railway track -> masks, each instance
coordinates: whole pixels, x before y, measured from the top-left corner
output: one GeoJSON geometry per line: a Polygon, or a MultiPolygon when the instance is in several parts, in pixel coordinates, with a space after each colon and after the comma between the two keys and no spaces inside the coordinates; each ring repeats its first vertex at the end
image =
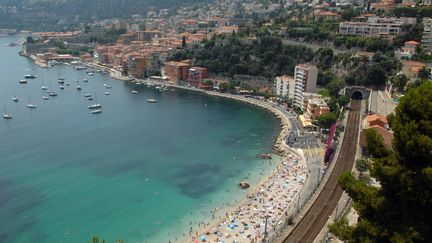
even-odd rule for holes
{"type": "Polygon", "coordinates": [[[361,100],[352,100],[347,122],[344,139],[337,160],[333,163],[336,163],[323,189],[318,196],[313,204],[283,242],[288,243],[298,242],[305,243],[313,242],[325,225],[329,217],[332,213],[343,192],[338,183],[338,179],[342,172],[347,171],[351,171],[354,163],[355,156],[357,145],[358,131],[359,131],[361,100]]]}

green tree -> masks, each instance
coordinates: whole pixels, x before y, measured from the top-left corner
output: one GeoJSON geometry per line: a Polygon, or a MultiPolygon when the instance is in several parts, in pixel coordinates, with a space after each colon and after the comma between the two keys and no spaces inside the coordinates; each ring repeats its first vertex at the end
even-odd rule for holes
{"type": "Polygon", "coordinates": [[[385,146],[383,142],[383,137],[374,130],[372,129],[367,129],[363,131],[366,139],[366,149],[368,153],[375,157],[383,157],[387,155],[388,154],[388,150],[385,146]]]}
{"type": "Polygon", "coordinates": [[[423,81],[429,79],[431,72],[431,70],[425,67],[423,67],[423,68],[419,70],[418,75],[419,78],[423,81]]]}
{"type": "Polygon", "coordinates": [[[396,74],[390,78],[390,81],[394,86],[396,88],[400,91],[402,91],[404,90],[407,83],[409,79],[408,79],[406,75],[402,74],[396,74]]]}
{"type": "Polygon", "coordinates": [[[370,167],[368,160],[364,159],[357,159],[355,162],[356,170],[360,172],[361,174],[367,172],[369,169],[369,165],[370,167]]]}
{"type": "Polygon", "coordinates": [[[338,97],[337,101],[340,106],[346,106],[350,101],[350,99],[348,95],[345,95],[338,97]]]}
{"type": "Polygon", "coordinates": [[[322,128],[327,128],[327,129],[331,127],[331,125],[335,123],[337,119],[336,114],[333,112],[327,112],[317,117],[316,123],[322,128]]]}
{"type": "Polygon", "coordinates": [[[426,81],[418,88],[409,89],[406,94],[401,100],[394,114],[388,116],[389,124],[394,132],[394,139],[392,145],[392,150],[388,149],[384,152],[380,151],[384,146],[381,139],[367,140],[367,143],[375,142],[378,148],[373,155],[370,171],[371,176],[377,179],[381,186],[377,187],[370,186],[365,182],[355,178],[351,173],[345,172],[339,179],[339,184],[349,194],[353,201],[353,206],[357,211],[359,215],[358,223],[354,226],[349,226],[341,220],[336,222],[331,228],[332,232],[341,237],[348,242],[432,242],[432,120],[432,83],[426,81]]]}

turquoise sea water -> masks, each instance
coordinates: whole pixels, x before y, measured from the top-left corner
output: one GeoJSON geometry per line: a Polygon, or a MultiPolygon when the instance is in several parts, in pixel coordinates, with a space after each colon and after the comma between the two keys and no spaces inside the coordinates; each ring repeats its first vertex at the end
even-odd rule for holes
{"type": "Polygon", "coordinates": [[[279,123],[271,114],[242,103],[180,90],[159,92],[152,89],[138,88],[98,73],[91,77],[83,71],[77,71],[68,66],[62,65],[47,69],[38,68],[29,59],[18,56],[19,47],[5,47],[13,38],[0,38],[0,98],[2,114],[4,102],[7,111],[12,113],[13,120],[0,119],[0,242],[88,242],[94,234],[111,242],[120,238],[128,242],[167,242],[180,232],[188,232],[190,221],[209,219],[198,213],[241,199],[246,194],[237,187],[239,180],[248,176],[248,181],[256,184],[259,178],[273,167],[255,158],[256,154],[270,151],[274,139],[279,131],[279,123]],[[92,103],[83,97],[85,93],[97,94],[98,102],[103,104],[103,113],[91,116],[87,107],[92,103]],[[60,96],[42,100],[42,77],[45,85],[56,91],[60,96]],[[64,76],[71,85],[60,91],[57,82],[57,76],[64,76]],[[39,77],[21,86],[18,80],[32,72],[39,77]],[[75,80],[89,79],[88,83],[81,82],[82,91],[75,90],[75,80]],[[30,101],[38,105],[37,109],[29,110],[25,105],[30,101]],[[104,83],[111,85],[110,95],[104,95],[104,83]],[[21,100],[17,104],[11,100],[14,90],[21,100]],[[147,102],[148,97],[158,99],[158,103],[152,104],[147,102]],[[132,88],[141,92],[136,95],[131,93],[132,88]]]}

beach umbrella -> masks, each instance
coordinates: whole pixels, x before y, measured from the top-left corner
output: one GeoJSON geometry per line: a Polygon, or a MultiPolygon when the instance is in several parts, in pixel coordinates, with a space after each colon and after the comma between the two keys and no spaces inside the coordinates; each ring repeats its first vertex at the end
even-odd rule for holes
{"type": "Polygon", "coordinates": [[[203,235],[200,237],[201,241],[206,241],[206,237],[207,236],[203,235]]]}

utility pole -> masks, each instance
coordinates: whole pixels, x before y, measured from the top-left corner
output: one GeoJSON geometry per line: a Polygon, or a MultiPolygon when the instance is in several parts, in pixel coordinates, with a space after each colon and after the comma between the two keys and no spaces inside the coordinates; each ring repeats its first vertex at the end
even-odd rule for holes
{"type": "Polygon", "coordinates": [[[268,213],[265,218],[265,224],[264,235],[263,242],[266,242],[267,241],[268,231],[267,233],[268,218],[268,216],[269,218],[268,213]]]}
{"type": "Polygon", "coordinates": [[[297,213],[300,211],[299,207],[300,207],[299,203],[300,205],[300,201],[301,195],[299,194],[297,205],[297,213]]]}

